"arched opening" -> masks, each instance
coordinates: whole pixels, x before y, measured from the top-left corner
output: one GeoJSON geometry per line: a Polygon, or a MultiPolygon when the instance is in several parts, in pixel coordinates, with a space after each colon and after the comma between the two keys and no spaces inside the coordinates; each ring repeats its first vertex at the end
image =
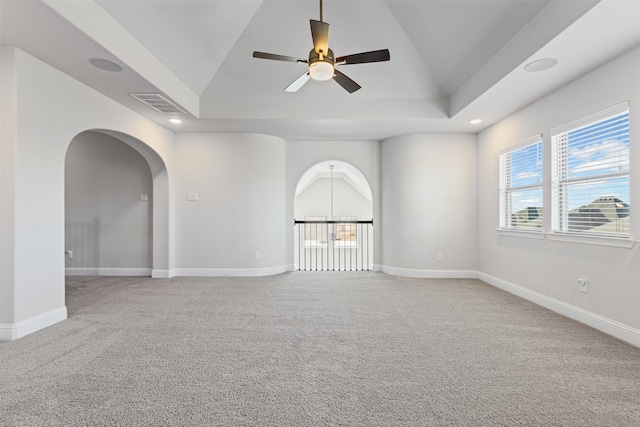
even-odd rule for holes
{"type": "Polygon", "coordinates": [[[105,130],[90,130],[78,134],[68,146],[65,161],[65,266],[67,275],[116,275],[166,277],[170,276],[171,252],[168,246],[168,209],[169,192],[166,168],[159,155],[143,142],[123,133],[105,130]]]}
{"type": "Polygon", "coordinates": [[[294,203],[294,264],[296,270],[331,271],[354,271],[371,270],[373,266],[373,199],[371,187],[362,172],[348,162],[332,160],[319,163],[311,167],[301,176],[296,187],[294,203]]]}
{"type": "Polygon", "coordinates": [[[69,144],[65,160],[65,266],[67,275],[91,275],[150,276],[152,267],[152,207],[153,189],[151,172],[147,162],[137,151],[123,142],[106,134],[89,131],[77,135],[69,144]]]}

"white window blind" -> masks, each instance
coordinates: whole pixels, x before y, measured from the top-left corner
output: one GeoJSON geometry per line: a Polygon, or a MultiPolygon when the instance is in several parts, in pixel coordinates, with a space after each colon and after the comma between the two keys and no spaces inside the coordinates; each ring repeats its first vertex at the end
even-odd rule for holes
{"type": "Polygon", "coordinates": [[[535,231],[542,231],[543,207],[543,151],[541,135],[537,135],[507,150],[500,154],[500,227],[504,229],[511,229],[535,231]]]}
{"type": "Polygon", "coordinates": [[[613,237],[629,237],[629,205],[630,201],[629,182],[629,112],[627,103],[624,103],[552,130],[552,228],[553,232],[613,237]]]}

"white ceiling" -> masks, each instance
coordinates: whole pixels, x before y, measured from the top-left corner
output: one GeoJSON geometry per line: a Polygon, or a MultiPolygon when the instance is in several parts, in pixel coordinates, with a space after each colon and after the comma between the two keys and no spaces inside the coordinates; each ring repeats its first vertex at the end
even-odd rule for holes
{"type": "Polygon", "coordinates": [[[177,132],[255,132],[275,135],[290,140],[324,140],[377,139],[418,132],[476,132],[640,43],[640,0],[571,1],[543,0],[324,0],[324,20],[330,24],[330,46],[337,56],[386,48],[392,53],[390,62],[341,66],[341,70],[363,87],[351,95],[334,82],[309,81],[298,93],[286,93],[282,90],[305,71],[305,65],[251,58],[254,50],[305,58],[312,46],[308,19],[320,19],[317,0],[0,0],[0,40],[2,45],[17,46],[128,107],[177,132]],[[179,127],[168,124],[168,116],[160,114],[130,97],[129,93],[160,92],[187,111],[179,127]],[[547,56],[559,59],[557,67],[534,74],[523,71],[524,64],[547,56]],[[115,74],[90,66],[89,58],[104,58],[120,63],[125,70],[115,74]],[[477,127],[467,121],[477,116],[485,120],[477,127]]]}

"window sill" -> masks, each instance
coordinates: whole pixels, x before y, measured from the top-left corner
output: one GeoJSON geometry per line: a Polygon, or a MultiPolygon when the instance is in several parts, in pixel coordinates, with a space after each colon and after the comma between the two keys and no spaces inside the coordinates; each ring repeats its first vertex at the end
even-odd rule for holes
{"type": "Polygon", "coordinates": [[[540,231],[530,231],[510,229],[503,229],[501,228],[497,230],[498,235],[504,236],[524,238],[537,239],[544,239],[545,237],[544,233],[540,231]]]}
{"type": "Polygon", "coordinates": [[[508,229],[497,229],[497,235],[502,236],[521,238],[537,239],[541,240],[547,238],[551,241],[569,243],[573,243],[600,246],[627,248],[629,249],[634,247],[636,241],[628,238],[618,238],[602,236],[588,236],[568,234],[564,234],[535,231],[528,231],[508,229]]]}
{"type": "Polygon", "coordinates": [[[549,240],[554,241],[570,243],[586,244],[590,245],[614,247],[625,248],[632,248],[636,242],[628,238],[600,237],[596,236],[586,236],[569,234],[547,233],[549,240]]]}

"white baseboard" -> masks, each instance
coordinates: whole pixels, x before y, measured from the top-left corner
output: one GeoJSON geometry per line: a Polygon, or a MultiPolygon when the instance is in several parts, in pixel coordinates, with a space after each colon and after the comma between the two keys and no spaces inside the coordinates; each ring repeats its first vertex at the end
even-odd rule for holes
{"type": "Polygon", "coordinates": [[[155,269],[151,270],[151,277],[154,278],[172,278],[176,276],[176,272],[175,269],[155,269]]]}
{"type": "Polygon", "coordinates": [[[381,265],[381,271],[387,274],[404,277],[417,278],[442,278],[465,279],[474,279],[478,278],[478,272],[474,270],[434,270],[412,269],[401,268],[381,265]]]}
{"type": "Polygon", "coordinates": [[[191,268],[175,269],[175,276],[201,277],[256,277],[280,274],[288,271],[289,265],[281,265],[281,266],[262,268],[240,268],[236,269],[230,268],[208,269],[189,269],[191,268]]]}
{"type": "Polygon", "coordinates": [[[629,343],[640,348],[640,330],[569,304],[563,302],[531,290],[484,273],[479,273],[478,279],[498,288],[518,296],[562,315],[592,327],[629,343]]]}
{"type": "Polygon", "coordinates": [[[138,276],[143,277],[152,275],[152,270],[147,268],[68,268],[64,269],[67,276],[138,276]]]}
{"type": "Polygon", "coordinates": [[[0,324],[0,341],[4,341],[15,340],[64,320],[67,319],[67,310],[66,306],[61,307],[14,324],[0,324]]]}

